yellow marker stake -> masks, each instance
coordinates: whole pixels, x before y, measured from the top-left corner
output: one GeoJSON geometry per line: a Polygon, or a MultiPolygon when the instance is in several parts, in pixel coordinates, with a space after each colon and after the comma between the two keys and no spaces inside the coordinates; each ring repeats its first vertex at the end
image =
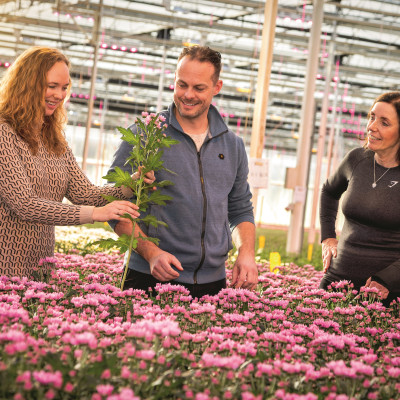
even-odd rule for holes
{"type": "Polygon", "coordinates": [[[259,236],[259,243],[258,252],[260,252],[264,249],[266,240],[265,236],[259,236]]]}
{"type": "Polygon", "coordinates": [[[275,268],[281,265],[281,258],[279,252],[271,252],[270,255],[270,272],[277,273],[279,272],[279,269],[275,268]]]}
{"type": "Polygon", "coordinates": [[[308,246],[308,252],[307,257],[308,261],[311,261],[312,259],[313,249],[313,245],[311,242],[308,246]]]}

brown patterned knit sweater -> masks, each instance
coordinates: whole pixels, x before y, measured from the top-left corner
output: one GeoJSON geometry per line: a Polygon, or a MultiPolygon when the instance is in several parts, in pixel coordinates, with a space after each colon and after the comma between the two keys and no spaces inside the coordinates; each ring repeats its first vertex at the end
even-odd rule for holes
{"type": "Polygon", "coordinates": [[[45,147],[41,144],[37,153],[34,157],[30,152],[26,143],[13,132],[10,126],[0,121],[0,275],[15,276],[31,276],[32,269],[38,266],[40,259],[53,255],[55,242],[54,231],[54,225],[75,225],[93,222],[92,215],[94,206],[101,206],[107,204],[106,200],[102,198],[101,194],[110,194],[122,199],[129,198],[129,188],[124,190],[110,186],[99,187],[92,184],[85,175],[78,165],[69,147],[61,157],[50,154],[45,147]],[[62,203],[64,197],[68,199],[73,205],[62,203]]]}

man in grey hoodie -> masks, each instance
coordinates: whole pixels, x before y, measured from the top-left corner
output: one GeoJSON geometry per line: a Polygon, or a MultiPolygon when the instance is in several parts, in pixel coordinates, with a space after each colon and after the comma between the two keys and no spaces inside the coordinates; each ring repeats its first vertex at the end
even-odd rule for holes
{"type": "MultiPolygon", "coordinates": [[[[173,177],[174,185],[163,188],[163,192],[173,198],[164,206],[152,205],[147,212],[167,223],[168,227],[140,226],[141,234],[159,239],[159,247],[149,241],[141,240],[131,257],[124,289],[131,288],[147,290],[154,287],[159,282],[169,282],[182,285],[190,290],[192,297],[200,297],[207,294],[213,295],[226,286],[225,262],[233,241],[238,251],[238,255],[232,271],[232,287],[254,290],[258,282],[258,271],[255,261],[255,228],[250,188],[247,181],[248,169],[247,157],[243,141],[228,128],[216,108],[211,104],[213,97],[219,93],[223,84],[219,78],[221,67],[221,54],[207,47],[195,46],[182,49],[175,74],[174,101],[167,110],[161,113],[166,119],[166,135],[180,142],[166,149],[163,155],[164,167],[177,173],[173,177]]],[[[127,157],[132,149],[128,143],[122,141],[115,154],[111,169],[117,166],[123,169],[127,157]]],[[[131,233],[131,221],[119,221],[114,228],[117,234],[131,233]]],[[[155,176],[158,181],[171,178],[166,171],[157,171],[155,176]]],[[[131,129],[137,129],[134,124],[131,129]]]]}

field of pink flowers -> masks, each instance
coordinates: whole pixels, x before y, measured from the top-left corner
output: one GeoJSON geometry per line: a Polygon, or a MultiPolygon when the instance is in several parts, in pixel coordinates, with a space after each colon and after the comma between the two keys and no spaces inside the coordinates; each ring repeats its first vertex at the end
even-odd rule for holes
{"type": "MultiPolygon", "coordinates": [[[[132,400],[137,399],[279,399],[293,400],[336,399],[400,399],[400,329],[399,306],[395,303],[390,309],[368,299],[367,293],[357,297],[344,286],[338,292],[327,292],[317,289],[321,274],[311,266],[283,265],[277,274],[271,273],[267,262],[259,262],[259,288],[257,292],[228,288],[213,296],[193,300],[183,287],[161,284],[150,298],[141,291],[121,291],[118,286],[122,271],[123,255],[98,253],[82,255],[57,253],[47,283],[0,276],[0,399],[132,400]]],[[[226,267],[230,278],[230,261],[226,267]]]]}

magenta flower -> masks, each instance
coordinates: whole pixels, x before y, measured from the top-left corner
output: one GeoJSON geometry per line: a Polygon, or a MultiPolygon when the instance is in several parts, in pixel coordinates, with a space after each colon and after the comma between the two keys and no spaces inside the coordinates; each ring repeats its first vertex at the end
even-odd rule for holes
{"type": "Polygon", "coordinates": [[[101,379],[110,379],[111,375],[111,371],[109,369],[105,369],[102,373],[101,375],[101,379]]]}
{"type": "Polygon", "coordinates": [[[146,360],[150,360],[154,359],[154,358],[156,354],[153,350],[140,350],[136,351],[136,357],[140,359],[146,360]]]}
{"type": "Polygon", "coordinates": [[[243,363],[245,359],[243,357],[232,355],[234,356],[224,357],[207,353],[203,353],[201,359],[205,368],[213,367],[233,369],[237,369],[243,363]]]}
{"type": "Polygon", "coordinates": [[[60,371],[53,372],[49,372],[42,370],[40,371],[33,371],[32,375],[35,380],[39,383],[43,385],[51,385],[55,387],[56,388],[61,388],[62,386],[63,381],[62,374],[60,371]]]}
{"type": "Polygon", "coordinates": [[[103,385],[97,385],[96,388],[97,392],[102,396],[106,396],[110,395],[113,391],[114,390],[114,386],[110,384],[105,384],[103,385]]]}

